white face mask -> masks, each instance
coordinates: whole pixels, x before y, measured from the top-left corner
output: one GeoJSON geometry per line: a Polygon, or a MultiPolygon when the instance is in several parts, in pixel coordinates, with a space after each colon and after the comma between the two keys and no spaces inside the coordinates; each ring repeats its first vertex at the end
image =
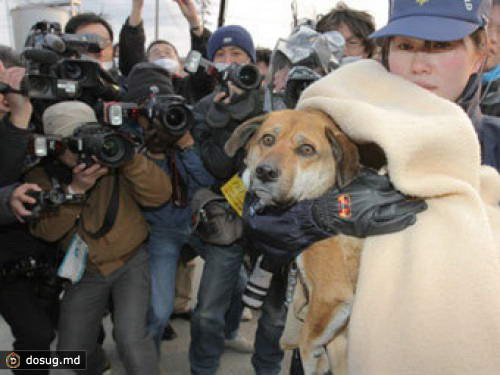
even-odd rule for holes
{"type": "Polygon", "coordinates": [[[221,72],[228,68],[231,64],[227,63],[219,62],[218,63],[214,63],[215,68],[220,72],[221,72]]]}
{"type": "Polygon", "coordinates": [[[101,62],[100,64],[103,69],[107,71],[113,68],[114,66],[114,64],[112,60],[111,61],[101,62]]]}
{"type": "Polygon", "coordinates": [[[179,65],[178,61],[172,59],[166,58],[162,58],[154,61],[153,63],[157,64],[171,73],[177,73],[179,70],[179,65]]]}

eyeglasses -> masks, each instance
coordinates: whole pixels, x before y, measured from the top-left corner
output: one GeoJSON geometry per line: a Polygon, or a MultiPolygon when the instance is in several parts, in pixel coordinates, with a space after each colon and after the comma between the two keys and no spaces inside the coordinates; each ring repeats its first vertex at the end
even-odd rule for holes
{"type": "Polygon", "coordinates": [[[352,49],[356,49],[362,47],[363,45],[363,43],[361,39],[354,37],[353,37],[346,40],[346,48],[352,49]]]}

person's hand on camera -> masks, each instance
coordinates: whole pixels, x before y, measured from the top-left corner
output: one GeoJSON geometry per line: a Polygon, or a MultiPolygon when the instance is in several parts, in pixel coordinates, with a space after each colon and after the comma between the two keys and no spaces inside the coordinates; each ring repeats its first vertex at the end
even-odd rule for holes
{"type": "Polygon", "coordinates": [[[258,199],[250,196],[245,205],[244,216],[250,237],[254,239],[265,252],[278,258],[291,259],[313,243],[335,235],[341,234],[363,238],[369,236],[393,233],[404,229],[416,222],[416,215],[428,208],[424,200],[409,199],[394,188],[387,176],[378,175],[375,171],[368,169],[363,169],[355,180],[341,190],[335,186],[322,196],[314,200],[304,200],[284,209],[273,207],[267,207],[256,210],[258,199]]]}
{"type": "Polygon", "coordinates": [[[26,208],[24,204],[35,204],[37,200],[27,193],[34,191],[41,191],[41,188],[36,184],[22,184],[15,189],[12,193],[9,201],[10,207],[12,212],[20,222],[24,222],[24,218],[31,215],[31,211],[26,208]]]}
{"type": "Polygon", "coordinates": [[[179,7],[183,15],[188,22],[190,27],[197,36],[201,36],[203,32],[203,25],[201,21],[199,16],[198,11],[193,0],[173,0],[179,7]]]}
{"type": "MultiPolygon", "coordinates": [[[[29,123],[33,109],[30,101],[28,97],[20,94],[11,92],[4,95],[4,99],[1,103],[0,111],[10,112],[10,119],[14,126],[23,129],[28,128],[29,123]]],[[[6,84],[15,90],[20,90],[22,80],[25,74],[25,69],[21,67],[13,67],[6,69],[0,61],[0,81],[6,84]]]]}
{"type": "Polygon", "coordinates": [[[195,142],[190,132],[188,131],[184,133],[184,134],[176,143],[177,146],[182,150],[184,150],[194,146],[195,142]]]}
{"type": "Polygon", "coordinates": [[[72,193],[77,194],[84,194],[90,189],[94,186],[98,179],[108,173],[108,168],[96,163],[91,166],[87,168],[86,164],[82,163],[73,168],[73,178],[71,183],[69,187],[72,193]]]}
{"type": "Polygon", "coordinates": [[[226,83],[228,84],[227,85],[229,92],[223,91],[222,91],[218,93],[214,96],[214,102],[217,103],[222,103],[226,105],[232,104],[234,97],[244,94],[244,90],[235,85],[230,81],[226,83]]]}

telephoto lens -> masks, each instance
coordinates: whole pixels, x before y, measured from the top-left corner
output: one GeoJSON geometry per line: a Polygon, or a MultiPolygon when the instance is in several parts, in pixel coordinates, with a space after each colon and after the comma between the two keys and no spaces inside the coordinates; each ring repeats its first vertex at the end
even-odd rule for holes
{"type": "Polygon", "coordinates": [[[266,262],[264,261],[264,256],[260,256],[258,259],[248,280],[247,285],[242,297],[243,304],[249,308],[258,310],[262,307],[264,300],[267,295],[273,275],[273,273],[266,269],[266,262]]]}
{"type": "Polygon", "coordinates": [[[234,83],[235,85],[244,90],[250,90],[255,89],[259,87],[261,83],[262,77],[258,68],[258,67],[252,64],[242,64],[244,65],[231,64],[227,70],[227,73],[223,72],[223,79],[228,80],[234,83]]]}

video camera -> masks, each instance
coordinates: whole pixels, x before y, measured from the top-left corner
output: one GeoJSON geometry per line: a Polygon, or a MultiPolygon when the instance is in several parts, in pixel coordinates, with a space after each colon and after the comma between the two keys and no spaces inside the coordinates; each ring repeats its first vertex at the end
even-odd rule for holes
{"type": "Polygon", "coordinates": [[[192,110],[183,97],[178,95],[157,95],[158,90],[156,86],[152,86],[152,91],[151,95],[143,104],[120,102],[110,103],[104,106],[104,118],[107,123],[113,126],[120,126],[125,123],[128,119],[136,119],[140,115],[145,116],[154,125],[158,126],[158,130],[168,134],[170,139],[173,141],[177,140],[185,134],[191,128],[193,120],[192,110]]]}
{"type": "Polygon", "coordinates": [[[218,70],[214,64],[206,59],[203,58],[200,52],[191,49],[185,61],[185,70],[191,73],[196,73],[200,66],[204,67],[209,75],[214,76],[222,86],[222,91],[229,92],[228,82],[231,82],[240,88],[247,91],[255,89],[259,87],[263,78],[257,66],[253,64],[245,64],[241,65],[237,64],[232,64],[222,70],[218,70]]]}
{"type": "Polygon", "coordinates": [[[85,194],[74,194],[66,193],[60,188],[55,188],[45,191],[33,191],[26,193],[36,200],[36,203],[32,204],[25,204],[26,208],[33,213],[27,218],[31,219],[35,219],[44,213],[55,212],[59,206],[66,203],[79,204],[83,203],[85,198],[85,194]]]}
{"type": "Polygon", "coordinates": [[[35,99],[56,101],[76,99],[80,99],[93,105],[97,99],[110,100],[116,100],[119,95],[119,87],[111,76],[101,68],[99,63],[89,60],[75,59],[88,52],[100,52],[105,46],[105,41],[97,35],[93,34],[78,35],[74,34],[62,34],[60,23],[42,21],[33,25],[27,38],[22,56],[26,62],[27,68],[27,73],[23,81],[23,91],[31,98],[35,99]]]}
{"type": "Polygon", "coordinates": [[[307,67],[303,66],[295,66],[289,71],[287,79],[284,94],[284,102],[288,108],[295,108],[301,94],[309,85],[318,80],[322,77],[320,74],[307,67]]]}

